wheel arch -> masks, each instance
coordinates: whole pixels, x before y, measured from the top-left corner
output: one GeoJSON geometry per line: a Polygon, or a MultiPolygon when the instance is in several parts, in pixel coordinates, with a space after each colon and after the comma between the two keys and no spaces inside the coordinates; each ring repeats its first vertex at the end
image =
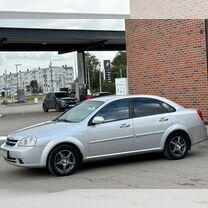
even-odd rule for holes
{"type": "Polygon", "coordinates": [[[187,144],[189,145],[188,148],[190,151],[192,143],[192,139],[191,135],[187,129],[185,128],[180,127],[182,126],[178,126],[173,128],[172,128],[167,131],[166,132],[163,136],[161,142],[161,146],[163,150],[164,150],[167,140],[171,135],[178,132],[178,133],[182,133],[186,135],[186,139],[187,138],[189,143],[187,144]]]}
{"type": "Polygon", "coordinates": [[[80,157],[80,161],[83,161],[83,155],[79,148],[77,147],[78,146],[70,142],[63,142],[61,143],[60,143],[54,146],[48,153],[46,161],[46,166],[48,162],[48,159],[52,151],[59,146],[64,145],[68,145],[74,148],[74,150],[75,148],[78,153],[80,157]]]}
{"type": "Polygon", "coordinates": [[[44,149],[41,157],[41,161],[40,162],[42,167],[46,167],[48,159],[49,156],[53,149],[57,147],[58,146],[66,144],[71,146],[75,148],[78,152],[80,156],[81,161],[83,160],[85,156],[85,152],[84,147],[81,142],[80,142],[77,140],[73,141],[69,140],[61,140],[63,141],[59,141],[53,142],[55,141],[50,142],[44,149]]]}

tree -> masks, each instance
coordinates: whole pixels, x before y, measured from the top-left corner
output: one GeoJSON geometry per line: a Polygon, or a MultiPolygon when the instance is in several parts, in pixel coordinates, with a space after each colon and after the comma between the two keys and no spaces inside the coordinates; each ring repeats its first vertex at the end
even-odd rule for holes
{"type": "Polygon", "coordinates": [[[27,85],[26,88],[26,92],[30,92],[31,90],[30,85],[27,85]]]}
{"type": "Polygon", "coordinates": [[[107,80],[103,81],[102,87],[103,91],[107,91],[111,93],[111,94],[115,94],[115,79],[118,78],[125,77],[127,76],[126,69],[127,67],[126,52],[119,51],[114,58],[111,64],[112,65],[111,70],[112,68],[112,82],[108,82],[107,80]]]}
{"type": "Polygon", "coordinates": [[[35,94],[39,92],[39,88],[37,80],[32,80],[30,83],[30,88],[32,93],[35,94]]]}
{"type": "Polygon", "coordinates": [[[97,57],[93,55],[88,52],[86,52],[85,55],[85,64],[86,70],[88,73],[87,78],[88,76],[88,84],[91,92],[94,92],[99,91],[99,84],[100,68],[100,63],[97,57]]]}
{"type": "Polygon", "coordinates": [[[111,64],[112,66],[112,79],[114,83],[115,81],[115,79],[118,78],[127,77],[127,63],[126,52],[120,51],[118,53],[113,60],[111,64]]]}
{"type": "Polygon", "coordinates": [[[113,82],[108,82],[107,80],[103,80],[102,87],[102,91],[105,92],[109,92],[111,94],[115,94],[115,83],[113,82]]]}

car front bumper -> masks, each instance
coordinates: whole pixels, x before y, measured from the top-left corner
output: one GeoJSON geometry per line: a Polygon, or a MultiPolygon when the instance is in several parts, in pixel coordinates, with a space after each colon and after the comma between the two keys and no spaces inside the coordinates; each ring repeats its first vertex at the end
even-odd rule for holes
{"type": "Polygon", "coordinates": [[[23,147],[13,146],[15,147],[7,146],[5,143],[1,145],[0,150],[0,156],[3,157],[4,160],[10,164],[23,167],[42,167],[41,162],[41,157],[44,147],[23,147]]]}

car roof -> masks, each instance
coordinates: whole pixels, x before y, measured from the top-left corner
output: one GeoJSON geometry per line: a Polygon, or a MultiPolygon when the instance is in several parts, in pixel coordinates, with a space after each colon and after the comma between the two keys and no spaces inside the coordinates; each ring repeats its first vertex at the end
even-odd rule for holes
{"type": "Polygon", "coordinates": [[[139,94],[141,95],[131,95],[121,96],[117,95],[111,96],[106,96],[94,98],[92,100],[96,101],[109,102],[121,99],[130,98],[149,98],[159,100],[164,102],[176,108],[177,109],[183,108],[182,106],[170,100],[159,96],[151,95],[139,94]]]}

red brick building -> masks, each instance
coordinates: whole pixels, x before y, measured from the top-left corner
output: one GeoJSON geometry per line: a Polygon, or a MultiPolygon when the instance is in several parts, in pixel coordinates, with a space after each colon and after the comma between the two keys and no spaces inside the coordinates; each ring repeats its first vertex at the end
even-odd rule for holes
{"type": "Polygon", "coordinates": [[[207,53],[207,46],[206,39],[207,32],[205,20],[157,20],[133,19],[131,20],[126,20],[126,35],[128,62],[129,90],[131,94],[148,94],[159,95],[173,100],[189,108],[196,108],[202,110],[205,118],[208,122],[208,76],[207,53]]]}

